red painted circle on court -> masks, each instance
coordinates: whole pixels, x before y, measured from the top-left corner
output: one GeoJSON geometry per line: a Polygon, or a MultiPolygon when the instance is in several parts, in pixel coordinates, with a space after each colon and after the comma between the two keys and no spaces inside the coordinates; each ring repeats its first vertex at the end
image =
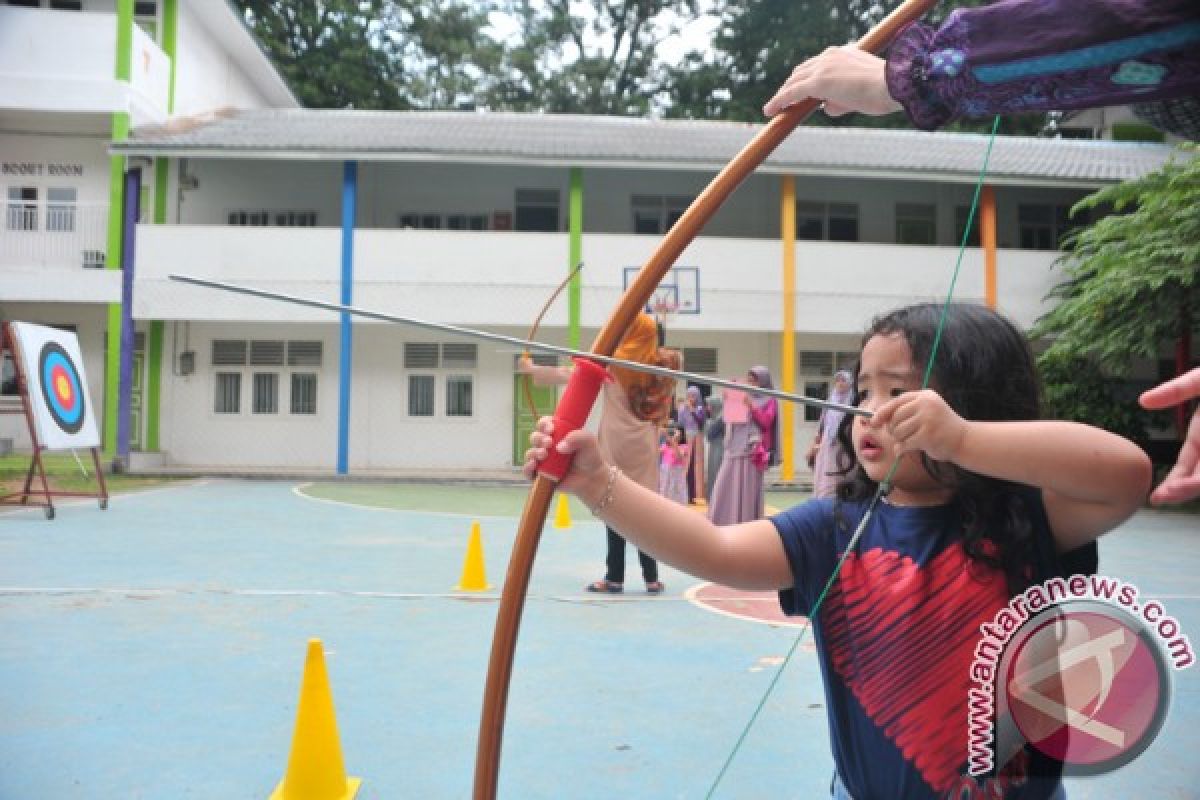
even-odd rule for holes
{"type": "Polygon", "coordinates": [[[697,604],[713,612],[766,624],[798,627],[805,624],[806,618],[799,616],[787,616],[781,612],[777,591],[749,591],[739,590],[716,584],[708,583],[688,591],[688,596],[697,604]]]}

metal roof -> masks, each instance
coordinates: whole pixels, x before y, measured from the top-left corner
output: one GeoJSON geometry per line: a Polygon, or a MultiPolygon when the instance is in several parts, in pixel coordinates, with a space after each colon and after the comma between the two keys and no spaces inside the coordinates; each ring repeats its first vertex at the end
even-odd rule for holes
{"type": "MultiPolygon", "coordinates": [[[[325,160],[432,161],[714,171],[723,167],[763,125],[731,122],[503,112],[385,112],[289,109],[221,112],[207,117],[176,120],[162,127],[137,129],[127,141],[111,144],[113,154],[210,158],[325,160]]],[[[760,172],[908,178],[921,176],[971,183],[978,177],[988,139],[987,135],[886,129],[811,127],[799,127],[766,161],[760,172]]],[[[1160,144],[997,136],[988,172],[990,182],[1003,183],[1091,186],[1135,178],[1160,167],[1170,158],[1174,148],[1160,144]]]]}

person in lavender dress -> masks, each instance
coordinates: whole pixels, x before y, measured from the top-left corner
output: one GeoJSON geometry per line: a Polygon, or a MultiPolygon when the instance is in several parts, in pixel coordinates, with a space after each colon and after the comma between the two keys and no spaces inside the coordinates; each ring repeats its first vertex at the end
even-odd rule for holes
{"type": "Polygon", "coordinates": [[[705,439],[706,459],[705,474],[706,484],[705,498],[712,498],[714,485],[724,456],[724,441],[726,434],[726,428],[723,412],[723,399],[715,393],[707,399],[708,413],[708,420],[705,426],[705,439]]]}
{"type": "MultiPolygon", "coordinates": [[[[813,471],[813,497],[834,497],[840,473],[845,470],[848,464],[842,464],[842,448],[836,436],[846,412],[829,409],[823,409],[818,424],[818,429],[809,452],[809,464],[813,471]]],[[[847,370],[839,370],[834,377],[832,390],[829,399],[833,402],[844,405],[850,404],[853,398],[852,377],[847,370]]]]}
{"type": "MultiPolygon", "coordinates": [[[[764,513],[764,474],[768,466],[777,463],[777,450],[778,404],[775,398],[759,396],[746,392],[741,400],[749,406],[746,422],[727,423],[724,457],[714,487],[707,514],[713,523],[723,525],[750,521],[762,518],[764,513]]],[[[747,371],[746,380],[749,387],[774,388],[769,371],[763,366],[756,366],[747,371]]]]}
{"type": "Polygon", "coordinates": [[[956,9],[937,30],[917,22],[909,26],[892,43],[885,60],[851,46],[833,47],[799,65],[762,110],[769,117],[808,97],[821,98],[830,117],[858,111],[876,116],[903,110],[916,127],[932,131],[960,118],[1052,110],[1060,111],[1131,104],[1135,114],[1158,128],[1192,140],[1200,136],[1200,5],[1194,0],[1003,0],[985,6],[956,9]]]}

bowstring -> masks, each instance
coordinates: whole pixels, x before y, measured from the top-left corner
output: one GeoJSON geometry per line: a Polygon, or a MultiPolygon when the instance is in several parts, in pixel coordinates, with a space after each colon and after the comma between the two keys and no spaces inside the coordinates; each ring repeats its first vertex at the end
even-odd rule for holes
{"type": "MultiPolygon", "coordinates": [[[[884,479],[878,486],[863,516],[798,633],[768,685],[705,796],[706,800],[711,800],[725,774],[732,763],[781,677],[819,612],[825,598],[838,576],[846,559],[855,549],[859,539],[866,529],[880,500],[890,491],[892,479],[904,454],[895,457],[884,479]]],[[[921,389],[928,388],[936,358],[970,234],[975,218],[1000,120],[998,114],[994,119],[959,248],[947,295],[943,304],[930,354],[922,380],[921,389]]]]}

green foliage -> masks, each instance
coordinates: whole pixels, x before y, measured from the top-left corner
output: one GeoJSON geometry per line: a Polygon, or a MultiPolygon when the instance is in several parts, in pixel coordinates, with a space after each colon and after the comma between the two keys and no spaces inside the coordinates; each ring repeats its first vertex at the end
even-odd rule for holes
{"type": "Polygon", "coordinates": [[[660,89],[654,77],[658,44],[678,30],[679,23],[697,16],[696,0],[625,0],[621,2],[590,0],[570,3],[565,0],[511,0],[504,10],[519,26],[518,42],[507,50],[500,73],[487,92],[487,104],[494,109],[624,115],[644,115],[650,110],[652,98],[660,89]]]}
{"type": "Polygon", "coordinates": [[[410,107],[404,101],[394,80],[394,66],[387,39],[380,36],[375,20],[382,14],[383,0],[326,0],[322,2],[283,2],[279,0],[237,0],[248,26],[254,31],[303,106],[317,108],[400,109],[410,107]]]}
{"type": "Polygon", "coordinates": [[[481,32],[488,23],[489,6],[457,0],[300,0],[236,0],[250,29],[256,34],[303,106],[314,108],[373,109],[454,108],[475,102],[476,87],[484,73],[497,65],[502,48],[481,32]]]}
{"type": "Polygon", "coordinates": [[[1060,302],[1034,327],[1033,337],[1053,337],[1043,359],[1087,357],[1112,374],[1124,374],[1134,357],[1156,359],[1164,346],[1197,329],[1200,289],[1196,274],[1200,268],[1200,161],[1193,147],[1183,153],[1185,157],[1141,178],[1102,189],[1079,202],[1071,211],[1111,209],[1115,211],[1070,235],[1064,243],[1067,252],[1061,260],[1068,278],[1049,295],[1060,302]]]}
{"type": "Polygon", "coordinates": [[[1057,352],[1043,355],[1037,362],[1044,389],[1043,398],[1043,412],[1045,417],[1080,422],[1099,427],[1132,439],[1144,439],[1146,426],[1151,418],[1129,398],[1120,396],[1116,390],[1115,382],[1108,379],[1086,358],[1057,352]]]}

